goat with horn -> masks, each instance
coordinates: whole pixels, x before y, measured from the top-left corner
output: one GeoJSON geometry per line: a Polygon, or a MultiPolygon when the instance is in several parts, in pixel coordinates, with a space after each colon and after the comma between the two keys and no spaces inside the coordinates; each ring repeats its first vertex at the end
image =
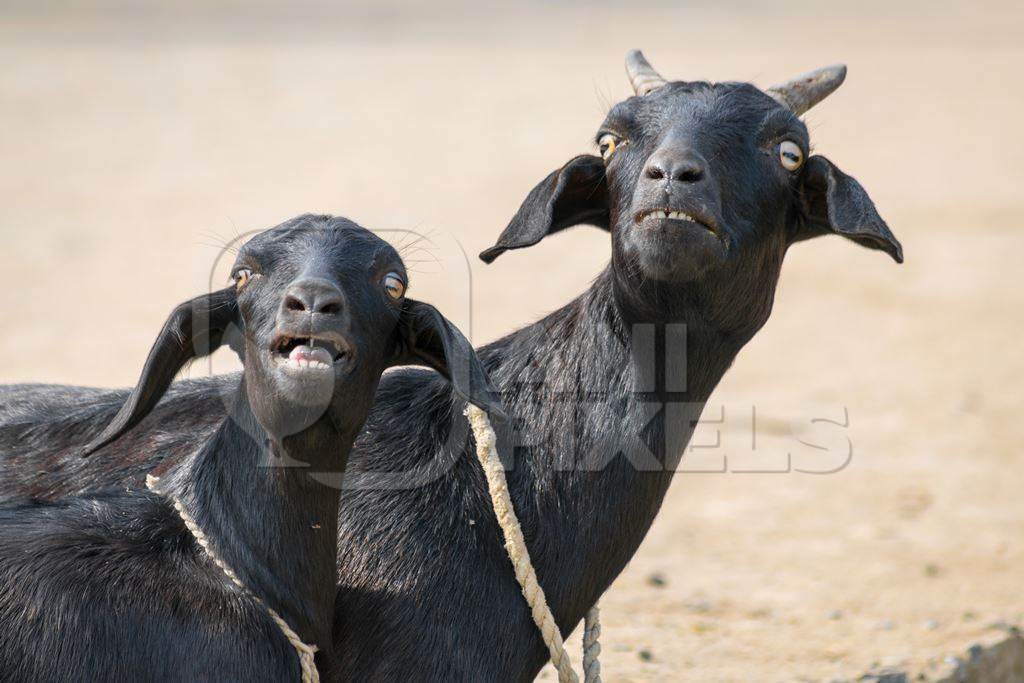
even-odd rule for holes
{"type": "MultiPolygon", "coordinates": [[[[818,236],[838,235],[902,261],[902,249],[860,184],[821,155],[811,155],[809,133],[797,115],[839,83],[827,75],[766,92],[746,83],[665,82],[637,52],[626,59],[637,94],[614,105],[593,135],[598,154],[577,155],[539,180],[492,248],[480,255],[486,262],[582,223],[611,232],[609,262],[585,292],[555,312],[480,349],[481,358],[512,420],[498,435],[500,452],[510,458],[509,487],[540,584],[562,635],[569,634],[632,558],[655,518],[707,399],[741,350],[768,320],[785,256],[792,245],[818,236]]],[[[338,526],[338,585],[334,639],[340,675],[349,680],[449,680],[532,681],[549,657],[516,582],[461,413],[442,377],[424,370],[403,369],[385,374],[364,430],[352,449],[338,526]],[[428,472],[430,479],[408,489],[390,485],[389,473],[428,472]]],[[[156,466],[156,460],[180,458],[209,434],[224,412],[215,379],[178,382],[130,436],[106,447],[106,456],[79,463],[67,445],[109,420],[126,394],[67,387],[15,387],[0,393],[0,500],[26,494],[55,498],[80,489],[129,482],[156,466]],[[164,448],[138,448],[158,440],[164,448]]]]}
{"type": "MultiPolygon", "coordinates": [[[[781,84],[769,88],[766,93],[797,116],[805,113],[841,86],[846,76],[846,65],[838,64],[821,68],[804,74],[781,84]]],[[[644,96],[668,84],[668,81],[658,74],[639,50],[631,50],[626,56],[626,72],[636,95],[644,96]]]]}

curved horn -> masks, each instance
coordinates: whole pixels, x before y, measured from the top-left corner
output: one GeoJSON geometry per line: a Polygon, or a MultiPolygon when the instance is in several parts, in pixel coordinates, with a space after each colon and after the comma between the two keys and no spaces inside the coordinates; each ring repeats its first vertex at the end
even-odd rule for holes
{"type": "Polygon", "coordinates": [[[845,65],[837,64],[803,74],[785,83],[771,87],[765,92],[799,117],[833,92],[844,82],[847,70],[845,65]]]}
{"type": "Polygon", "coordinates": [[[625,64],[628,77],[636,95],[644,96],[664,85],[668,82],[656,72],[646,59],[640,50],[634,49],[627,53],[625,64]]]}

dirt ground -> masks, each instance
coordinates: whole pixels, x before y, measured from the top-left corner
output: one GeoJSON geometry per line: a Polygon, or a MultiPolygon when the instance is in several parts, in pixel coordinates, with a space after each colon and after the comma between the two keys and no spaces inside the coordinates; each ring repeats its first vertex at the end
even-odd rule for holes
{"type": "Polygon", "coordinates": [[[1024,622],[1024,454],[1021,253],[1024,249],[1023,6],[1018,3],[787,3],[784,10],[747,2],[628,4],[568,2],[530,6],[373,3],[339,6],[196,1],[170,10],[148,5],[5,3],[0,13],[0,381],[53,381],[118,386],[133,382],[153,335],[173,305],[226,276],[219,248],[232,238],[307,211],[342,213],[405,244],[429,236],[408,249],[415,295],[437,304],[482,343],[554,309],[581,291],[609,257],[607,236],[583,227],[485,267],[472,256],[492,242],[533,184],[574,154],[585,152],[606,108],[629,93],[621,62],[628,47],[642,47],[662,74],[681,79],[748,80],[763,85],[841,60],[850,66],[846,86],[807,116],[815,147],[863,183],[906,248],[905,266],[835,238],[794,247],[787,260],[772,320],[742,354],[712,399],[703,425],[644,546],[603,600],[605,681],[830,681],[888,665],[936,676],[943,658],[998,636],[997,623],[1024,622]],[[815,418],[846,419],[849,427],[831,436],[853,452],[842,470],[828,475],[781,471],[815,418]]]}

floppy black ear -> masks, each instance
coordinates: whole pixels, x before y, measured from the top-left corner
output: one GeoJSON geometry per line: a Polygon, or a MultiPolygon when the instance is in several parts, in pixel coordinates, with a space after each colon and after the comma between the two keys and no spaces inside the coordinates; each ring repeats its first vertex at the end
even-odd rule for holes
{"type": "Polygon", "coordinates": [[[574,158],[564,166],[549,175],[531,191],[509,224],[499,237],[496,245],[480,253],[480,259],[489,264],[505,251],[534,245],[546,236],[582,223],[592,224],[605,230],[610,230],[608,190],[603,159],[592,155],[582,155],[574,158]]]}
{"type": "Polygon", "coordinates": [[[497,391],[492,386],[486,371],[471,345],[464,335],[433,306],[411,299],[406,299],[401,313],[400,328],[401,339],[390,365],[425,365],[436,370],[450,381],[455,392],[458,396],[488,412],[493,417],[507,419],[497,391]]]}
{"type": "Polygon", "coordinates": [[[236,351],[241,352],[239,321],[235,287],[231,286],[223,290],[199,296],[176,307],[167,320],[151,349],[137,384],[120,410],[108,426],[83,449],[82,456],[87,456],[126,433],[147,415],[158,402],[179,370],[190,360],[210,354],[224,343],[229,343],[236,351]]]}
{"type": "Polygon", "coordinates": [[[853,178],[844,173],[825,157],[816,155],[809,158],[802,172],[801,191],[805,220],[793,240],[798,241],[825,234],[838,234],[866,247],[886,251],[898,264],[903,262],[902,246],[879,215],[872,201],[862,186],[853,178]]]}

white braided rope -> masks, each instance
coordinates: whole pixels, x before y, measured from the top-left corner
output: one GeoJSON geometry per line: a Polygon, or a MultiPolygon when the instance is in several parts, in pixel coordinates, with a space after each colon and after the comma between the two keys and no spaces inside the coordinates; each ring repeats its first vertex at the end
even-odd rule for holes
{"type": "MultiPolygon", "coordinates": [[[[496,435],[485,412],[470,403],[464,412],[471,426],[477,446],[477,453],[486,477],[494,511],[505,538],[505,547],[514,569],[514,573],[551,657],[551,661],[558,673],[560,683],[578,683],[579,679],[573,669],[571,658],[565,650],[561,635],[536,576],[522,532],[509,495],[506,476],[496,450],[496,435]]],[[[586,614],[583,642],[583,660],[585,683],[600,683],[599,642],[600,631],[599,610],[595,604],[586,614]]]]}
{"type": "Polygon", "coordinates": [[[227,563],[220,558],[213,548],[209,539],[187,511],[179,499],[173,496],[164,494],[157,489],[158,478],[147,474],[146,481],[147,488],[155,494],[164,495],[170,500],[183,522],[198,544],[208,556],[237,587],[246,593],[266,610],[269,615],[296,651],[300,662],[302,683],[319,683],[319,674],[314,661],[315,654],[318,649],[316,645],[306,644],[275,610],[248,589],[227,563]]]}
{"type": "Polygon", "coordinates": [[[601,650],[599,639],[601,634],[600,615],[599,607],[595,604],[588,612],[585,618],[583,640],[583,666],[585,683],[601,683],[601,668],[599,657],[601,650]]]}

